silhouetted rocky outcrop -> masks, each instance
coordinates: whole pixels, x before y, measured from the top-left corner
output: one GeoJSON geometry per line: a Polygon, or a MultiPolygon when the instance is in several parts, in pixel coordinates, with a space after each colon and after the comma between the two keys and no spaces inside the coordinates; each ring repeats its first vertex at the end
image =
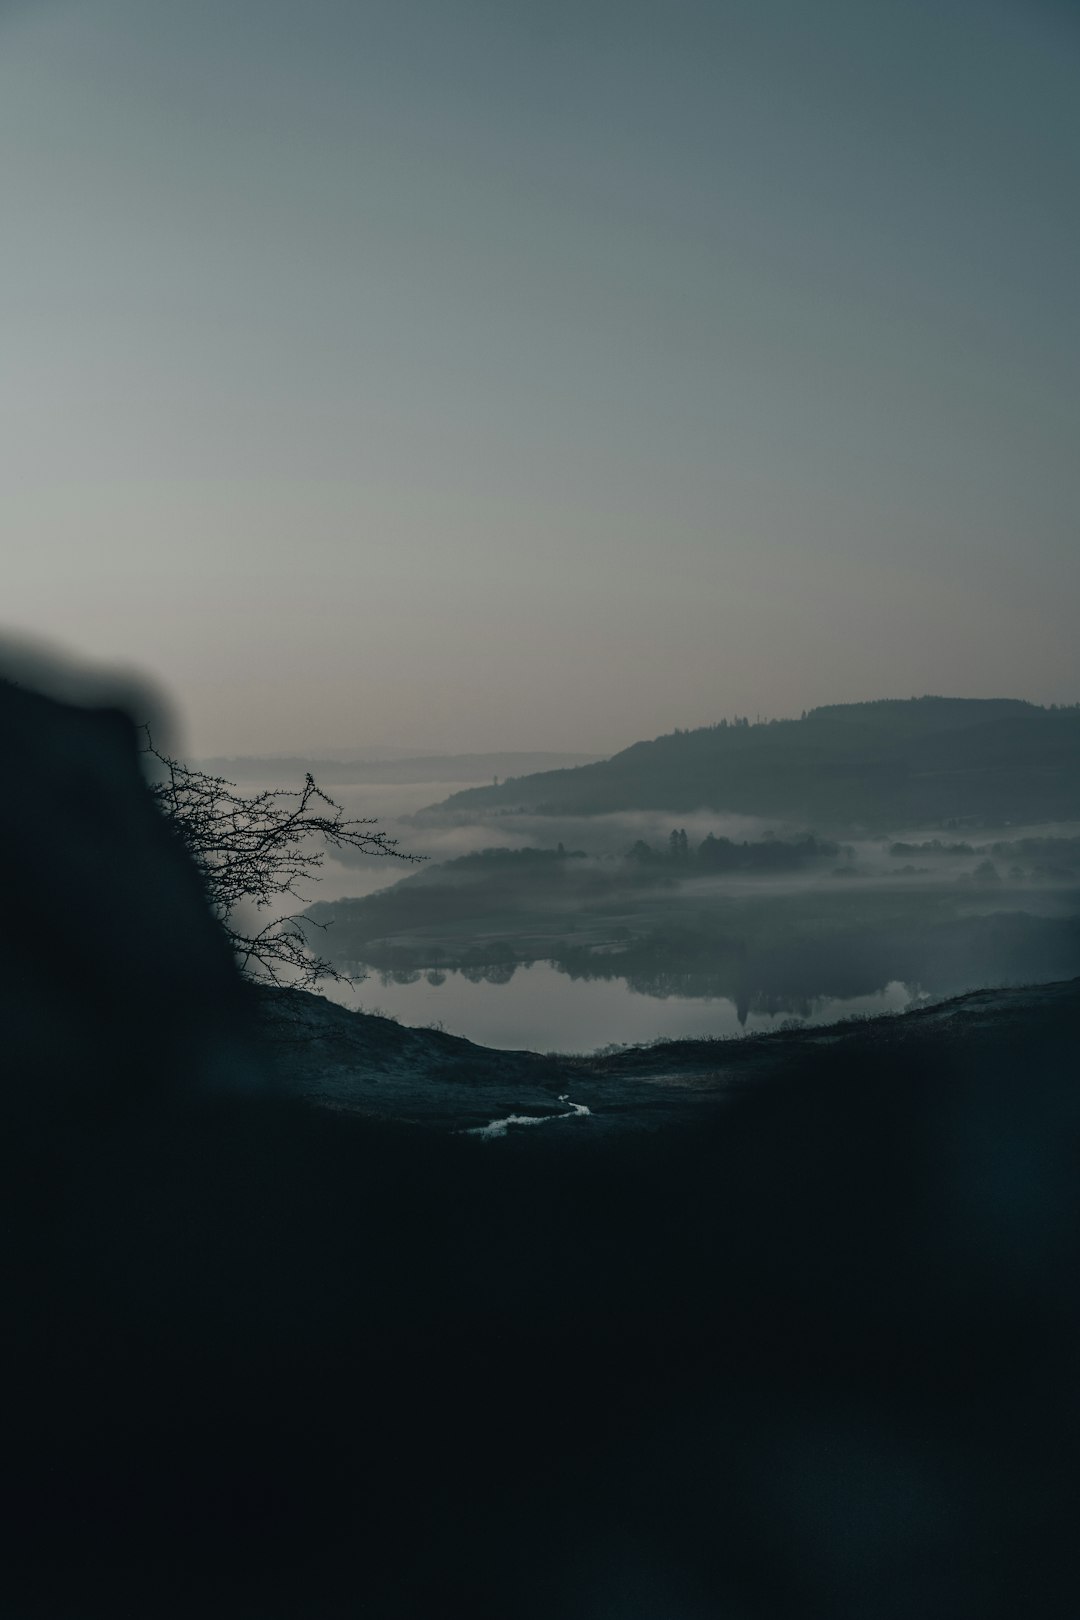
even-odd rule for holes
{"type": "Polygon", "coordinates": [[[95,1110],[159,1099],[166,1090],[254,1083],[251,1054],[245,1048],[248,999],[222,934],[207,909],[196,873],[153,803],[141,775],[137,732],[133,719],[119,708],[95,708],[60,702],[9,681],[0,681],[0,744],[7,783],[0,804],[4,918],[0,939],[0,1009],[7,1060],[18,1084],[7,1088],[5,1106],[48,1115],[82,1103],[95,1110]]]}

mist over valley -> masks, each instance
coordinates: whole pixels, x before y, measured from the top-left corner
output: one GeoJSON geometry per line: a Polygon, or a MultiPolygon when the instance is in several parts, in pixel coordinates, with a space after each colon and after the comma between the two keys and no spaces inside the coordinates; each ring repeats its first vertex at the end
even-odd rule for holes
{"type": "MultiPolygon", "coordinates": [[[[326,987],[333,998],[500,1046],[570,1051],[694,1034],[732,1034],[886,1011],[988,985],[1041,982],[1080,973],[1080,820],[1061,819],[1061,810],[1080,801],[1080,712],[1017,703],[927,699],[838,707],[800,721],[725,725],[639,744],[606,763],[469,786],[492,759],[446,762],[465,784],[435,803],[439,780],[360,784],[331,762],[325,784],[351,811],[373,813],[421,867],[387,869],[385,860],[345,852],[328,862],[305,917],[318,926],[317,943],[341,972],[362,982],[326,987]],[[934,812],[914,821],[911,806],[923,803],[934,812]],[[816,823],[803,817],[808,803],[820,809],[816,823]]],[[[395,776],[388,761],[373,774],[395,776]]]]}

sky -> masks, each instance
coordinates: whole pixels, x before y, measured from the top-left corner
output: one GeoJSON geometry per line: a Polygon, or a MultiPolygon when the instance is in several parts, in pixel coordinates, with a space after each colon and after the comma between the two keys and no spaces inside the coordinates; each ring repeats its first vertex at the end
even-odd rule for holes
{"type": "Polygon", "coordinates": [[[929,693],[1076,701],[1079,565],[1080,12],[1061,0],[293,0],[0,0],[0,470],[3,494],[0,625],[90,662],[142,671],[172,697],[185,747],[197,755],[352,748],[610,750],[731,714],[790,715],[818,703],[929,693]]]}

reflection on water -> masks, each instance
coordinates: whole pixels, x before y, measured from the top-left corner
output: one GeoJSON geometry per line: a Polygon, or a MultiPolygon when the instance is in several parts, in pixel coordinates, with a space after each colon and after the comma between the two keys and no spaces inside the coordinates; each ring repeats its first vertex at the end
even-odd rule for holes
{"type": "MultiPolygon", "coordinates": [[[[373,975],[358,986],[327,986],[330,998],[364,1011],[390,1014],[409,1026],[440,1024],[449,1032],[499,1049],[583,1052],[614,1044],[631,1045],[659,1038],[734,1036],[777,1029],[792,1019],[791,1006],[765,1011],[751,1006],[742,1023],[735,1002],[725,997],[651,996],[632,990],[624,979],[577,980],[542,962],[512,969],[501,983],[453,970],[408,976],[412,982],[396,982],[373,975]]],[[[907,987],[895,981],[874,994],[845,998],[818,998],[799,1007],[800,1021],[825,1024],[847,1016],[900,1012],[916,998],[907,987]]]]}
{"type": "MultiPolygon", "coordinates": [[[[349,815],[370,815],[408,851],[428,857],[428,867],[329,853],[318,878],[282,899],[277,914],[299,911],[311,901],[353,900],[402,884],[371,933],[336,922],[335,931],[312,942],[344,967],[370,943],[374,961],[403,971],[370,977],[355,989],[327,987],[326,993],[350,1006],[388,1012],[407,1025],[437,1025],[493,1048],[580,1052],[665,1038],[723,1036],[770,1031],[794,1020],[823,1024],[846,1016],[901,1011],[913,1001],[912,984],[945,996],[982,985],[1052,981],[1080,973],[1080,824],[901,832],[900,839],[858,839],[840,867],[830,858],[816,875],[689,877],[649,887],[619,885],[620,860],[638,839],[662,849],[669,839],[671,817],[664,812],[569,818],[496,814],[489,819],[413,815],[451,792],[452,783],[338,785],[326,781],[349,815]],[[526,884],[521,895],[494,880],[503,872],[493,863],[450,901],[431,897],[452,869],[439,863],[475,850],[528,846],[554,853],[558,843],[587,853],[580,885],[526,884]]],[[[693,842],[715,837],[762,839],[765,827],[711,814],[678,818],[693,842]]]]}

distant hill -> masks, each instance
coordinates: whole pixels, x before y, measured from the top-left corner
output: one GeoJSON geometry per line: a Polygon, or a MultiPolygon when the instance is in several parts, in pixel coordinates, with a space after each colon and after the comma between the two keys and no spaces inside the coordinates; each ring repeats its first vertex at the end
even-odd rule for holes
{"type": "Polygon", "coordinates": [[[546,773],[580,766],[598,759],[598,755],[586,753],[536,751],[494,752],[348,760],[287,756],[216,757],[196,762],[201,769],[234,781],[255,780],[279,780],[284,784],[309,772],[320,782],[343,785],[362,784],[458,783],[471,781],[491,783],[493,778],[542,772],[546,773]]]}
{"type": "Polygon", "coordinates": [[[644,809],[688,813],[701,809],[782,818],[827,830],[863,826],[867,828],[1056,819],[1080,816],[1080,705],[1048,709],[1015,699],[959,699],[931,696],[821,707],[797,719],[754,723],[738,720],[640,742],[606,760],[570,769],[552,770],[454,794],[435,809],[465,815],[501,808],[553,814],[597,814],[644,809]]]}

